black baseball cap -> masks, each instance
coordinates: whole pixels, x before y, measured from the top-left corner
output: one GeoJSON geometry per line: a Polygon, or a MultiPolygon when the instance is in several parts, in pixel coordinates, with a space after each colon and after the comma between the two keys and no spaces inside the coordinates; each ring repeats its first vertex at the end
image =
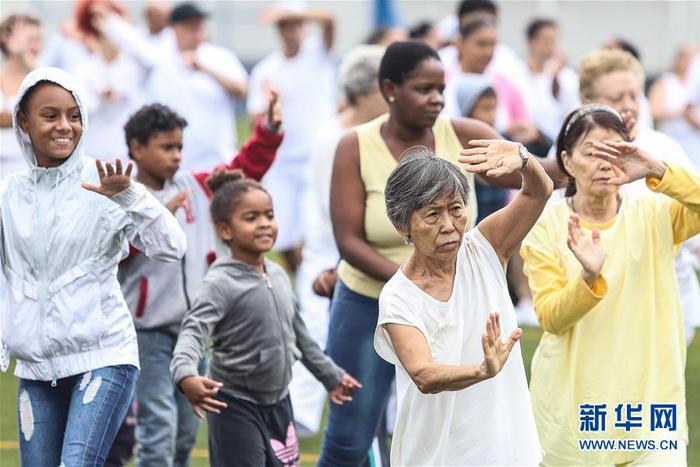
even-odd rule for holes
{"type": "Polygon", "coordinates": [[[176,23],[183,22],[195,19],[204,19],[208,17],[208,14],[199,8],[196,4],[189,2],[181,3],[174,7],[170,14],[170,23],[176,23]]]}

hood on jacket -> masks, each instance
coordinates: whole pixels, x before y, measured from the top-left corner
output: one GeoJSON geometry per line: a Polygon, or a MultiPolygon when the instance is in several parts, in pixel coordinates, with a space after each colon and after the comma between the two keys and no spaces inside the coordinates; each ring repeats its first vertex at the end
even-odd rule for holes
{"type": "Polygon", "coordinates": [[[456,95],[457,103],[461,116],[466,117],[470,115],[479,99],[487,90],[493,88],[492,80],[488,76],[481,74],[467,73],[469,74],[463,74],[457,78],[456,95]]]}
{"type": "Polygon", "coordinates": [[[41,171],[58,171],[58,179],[64,178],[68,174],[79,164],[83,156],[84,136],[88,126],[88,115],[82,98],[84,94],[77,81],[72,75],[64,70],[53,67],[40,67],[29,73],[21,83],[13,113],[13,126],[16,137],[24,157],[32,172],[41,171]],[[18,124],[19,104],[30,89],[43,81],[49,81],[60,86],[71,93],[77,104],[81,115],[82,131],[74,150],[65,162],[57,167],[48,169],[37,166],[36,158],[32,146],[29,135],[22,130],[18,124]]]}

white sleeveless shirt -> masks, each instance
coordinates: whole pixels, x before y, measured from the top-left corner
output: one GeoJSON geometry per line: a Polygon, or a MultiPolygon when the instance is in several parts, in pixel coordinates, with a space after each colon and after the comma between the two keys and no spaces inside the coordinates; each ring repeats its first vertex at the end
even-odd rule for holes
{"type": "Polygon", "coordinates": [[[391,464],[395,466],[414,465],[537,465],[542,459],[519,342],[514,348],[501,372],[495,377],[459,391],[447,391],[437,394],[422,394],[399,361],[383,324],[396,323],[415,327],[424,335],[436,363],[451,365],[480,364],[484,359],[481,340],[489,313],[498,311],[504,340],[518,327],[508,292],[504,270],[494,249],[477,227],[467,232],[458,254],[455,281],[451,297],[445,303],[434,299],[407,278],[400,268],[384,287],[379,298],[379,317],[374,339],[375,349],[382,358],[395,365],[398,402],[396,423],[391,451],[391,464]]]}

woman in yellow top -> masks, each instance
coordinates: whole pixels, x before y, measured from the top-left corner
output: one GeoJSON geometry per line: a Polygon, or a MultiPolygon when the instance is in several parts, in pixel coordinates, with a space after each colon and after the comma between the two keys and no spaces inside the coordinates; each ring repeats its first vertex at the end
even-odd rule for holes
{"type": "MultiPolygon", "coordinates": [[[[338,269],[339,278],[332,301],[327,350],[331,357],[350,372],[356,371],[364,388],[353,394],[353,402],[331,408],[319,466],[356,466],[364,463],[387,401],[394,376],[394,367],[380,358],[373,349],[373,334],[377,323],[379,294],[385,282],[392,277],[414,248],[396,232],[385,212],[384,189],[389,175],[404,152],[414,146],[421,145],[457,164],[457,159],[464,144],[474,139],[500,138],[493,129],[479,121],[463,118],[451,119],[439,115],[443,108],[444,72],[437,54],[431,47],[419,42],[397,42],[387,48],[378,70],[381,91],[389,106],[389,113],[357,127],[342,138],[337,147],[331,183],[331,216],[335,237],[342,259],[338,269]]],[[[482,142],[489,157],[502,158],[515,155],[511,149],[502,153],[492,143],[482,142]]],[[[497,179],[512,186],[520,186],[520,175],[510,174],[497,179]]],[[[475,209],[473,175],[468,174],[471,197],[467,205],[475,209]]],[[[477,216],[473,210],[469,215],[472,228],[477,216]]]]}
{"type": "Polygon", "coordinates": [[[521,249],[538,319],[545,331],[532,363],[531,396],[540,439],[546,454],[542,465],[686,464],[687,433],[684,373],[686,359],[682,310],[674,270],[675,246],[700,231],[700,177],[674,165],[667,165],[630,142],[623,120],[615,110],[603,105],[588,105],[569,115],[556,142],[559,167],[571,178],[565,199],[549,205],[524,241],[521,249]],[[620,195],[618,186],[645,178],[651,193],[642,196],[620,195]]]}

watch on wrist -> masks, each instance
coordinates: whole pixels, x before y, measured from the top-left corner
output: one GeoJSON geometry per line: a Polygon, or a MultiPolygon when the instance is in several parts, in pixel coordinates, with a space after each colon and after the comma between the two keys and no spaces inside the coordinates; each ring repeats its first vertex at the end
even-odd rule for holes
{"type": "Polygon", "coordinates": [[[517,143],[519,151],[519,155],[521,159],[522,163],[521,170],[523,167],[524,169],[527,164],[529,160],[529,153],[528,151],[522,143],[517,143]]]}

